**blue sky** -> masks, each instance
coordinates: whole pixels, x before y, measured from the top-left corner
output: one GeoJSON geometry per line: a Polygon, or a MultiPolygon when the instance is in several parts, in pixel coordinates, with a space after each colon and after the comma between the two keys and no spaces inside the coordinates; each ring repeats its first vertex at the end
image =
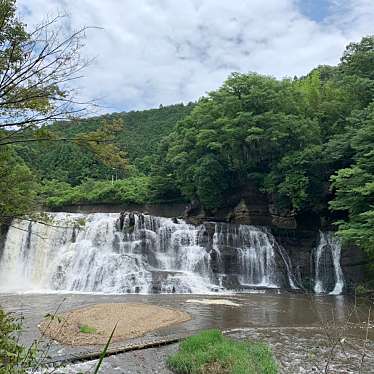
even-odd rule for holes
{"type": "Polygon", "coordinates": [[[298,6],[303,14],[309,18],[317,22],[323,22],[326,18],[330,16],[330,12],[332,9],[331,2],[326,0],[298,0],[298,6]]]}
{"type": "Polygon", "coordinates": [[[232,71],[245,72],[254,71],[280,78],[304,75],[318,64],[337,64],[345,46],[351,41],[358,41],[363,35],[374,34],[374,0],[104,0],[18,0],[19,12],[28,25],[36,24],[46,15],[52,15],[62,11],[70,14],[70,27],[95,26],[101,28],[88,32],[83,54],[89,57],[96,57],[96,62],[86,69],[84,78],[75,84],[85,99],[96,99],[103,112],[124,111],[156,107],[169,104],[196,100],[207,92],[218,88],[232,71]]]}

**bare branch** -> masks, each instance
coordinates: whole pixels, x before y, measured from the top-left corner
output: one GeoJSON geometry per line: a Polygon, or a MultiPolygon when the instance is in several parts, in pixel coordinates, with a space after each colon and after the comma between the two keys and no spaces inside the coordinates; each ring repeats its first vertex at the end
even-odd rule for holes
{"type": "MultiPolygon", "coordinates": [[[[83,113],[91,103],[81,99],[70,83],[82,77],[81,71],[94,61],[81,58],[80,51],[83,46],[87,30],[96,27],[82,27],[67,35],[61,21],[68,18],[64,15],[58,15],[35,26],[33,31],[20,35],[2,43],[0,51],[0,57],[3,61],[3,68],[0,72],[0,129],[16,128],[1,139],[0,145],[12,144],[4,139],[10,139],[35,126],[58,120],[65,120],[83,113]]],[[[31,141],[29,140],[14,139],[15,142],[31,141]]]]}
{"type": "Polygon", "coordinates": [[[371,307],[370,305],[369,309],[367,322],[366,329],[365,341],[364,342],[362,354],[360,363],[359,372],[360,373],[362,373],[364,362],[365,358],[367,354],[367,345],[368,341],[370,324],[371,318],[371,307]]]}
{"type": "Polygon", "coordinates": [[[27,139],[16,139],[8,142],[0,143],[0,146],[19,143],[26,143],[43,141],[56,142],[77,142],[101,144],[107,144],[114,143],[114,141],[104,140],[80,138],[31,138],[27,139]]]}

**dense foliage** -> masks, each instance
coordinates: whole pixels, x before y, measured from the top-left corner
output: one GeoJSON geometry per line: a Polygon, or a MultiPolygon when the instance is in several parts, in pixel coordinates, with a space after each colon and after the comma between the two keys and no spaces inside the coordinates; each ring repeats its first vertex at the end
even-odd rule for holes
{"type": "Polygon", "coordinates": [[[368,104],[356,95],[355,82],[343,73],[343,64],[337,68],[320,67],[304,78],[292,80],[280,80],[255,74],[233,74],[219,90],[211,93],[200,101],[189,117],[178,123],[174,131],[168,138],[167,160],[173,165],[178,183],[183,193],[192,199],[197,197],[207,209],[218,208],[225,200],[219,197],[229,194],[232,189],[243,186],[252,181],[262,190],[268,192],[277,202],[278,206],[296,211],[308,209],[322,209],[325,198],[323,192],[331,174],[340,166],[348,162],[351,155],[345,153],[339,138],[346,135],[346,129],[350,114],[368,104]]]}
{"type": "Polygon", "coordinates": [[[176,170],[176,178],[183,193],[192,199],[196,197],[209,209],[220,207],[224,201],[224,196],[237,186],[244,185],[252,180],[258,183],[259,188],[278,195],[279,204],[297,209],[307,206],[308,198],[314,193],[318,193],[314,187],[320,183],[315,181],[319,174],[316,165],[321,153],[321,143],[320,130],[317,119],[305,115],[303,98],[297,86],[287,80],[282,81],[254,74],[233,74],[218,91],[210,93],[208,97],[201,100],[190,116],[179,123],[168,139],[169,145],[167,158],[176,170]]]}
{"type": "Polygon", "coordinates": [[[109,204],[113,203],[120,204],[146,204],[149,200],[149,177],[145,176],[139,176],[137,177],[131,177],[122,180],[110,181],[101,180],[97,181],[89,179],[79,185],[74,187],[65,182],[54,180],[46,182],[40,189],[40,195],[50,207],[55,208],[68,205],[81,204],[91,204],[104,203],[109,204]]]}
{"type": "Polygon", "coordinates": [[[247,342],[241,342],[232,340],[223,336],[221,332],[217,330],[208,330],[188,338],[180,344],[179,351],[168,359],[168,365],[175,373],[182,374],[197,374],[220,373],[245,374],[253,374],[258,373],[275,374],[278,372],[276,363],[269,348],[263,344],[247,342]]]}
{"type": "Polygon", "coordinates": [[[35,207],[37,192],[37,184],[34,176],[31,171],[20,157],[15,152],[11,147],[7,146],[5,147],[0,147],[0,223],[16,216],[31,212],[35,207]]]}
{"type": "Polygon", "coordinates": [[[348,212],[348,220],[338,222],[340,228],[339,232],[344,239],[351,241],[366,249],[368,253],[374,254],[374,103],[364,110],[355,113],[355,117],[351,119],[351,135],[347,141],[346,145],[350,147],[352,154],[353,161],[350,167],[340,169],[336,174],[331,177],[332,185],[336,191],[336,198],[330,202],[331,208],[339,211],[348,212]]]}

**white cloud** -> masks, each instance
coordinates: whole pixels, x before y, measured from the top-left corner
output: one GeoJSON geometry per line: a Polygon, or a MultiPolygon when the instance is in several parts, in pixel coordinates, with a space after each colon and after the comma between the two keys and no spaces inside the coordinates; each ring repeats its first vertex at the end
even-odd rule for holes
{"type": "Polygon", "coordinates": [[[193,101],[210,90],[218,88],[231,71],[254,71],[279,77],[301,75],[320,64],[336,64],[346,44],[367,34],[374,33],[374,2],[370,0],[331,0],[331,15],[320,24],[305,17],[297,7],[297,0],[142,0],[19,0],[20,11],[28,24],[39,22],[41,14],[54,14],[60,9],[70,12],[73,26],[84,25],[102,27],[103,30],[89,30],[85,53],[89,56],[97,56],[96,63],[87,69],[85,78],[80,83],[87,98],[99,98],[100,103],[107,106],[109,111],[147,108],[184,101],[193,101]]]}

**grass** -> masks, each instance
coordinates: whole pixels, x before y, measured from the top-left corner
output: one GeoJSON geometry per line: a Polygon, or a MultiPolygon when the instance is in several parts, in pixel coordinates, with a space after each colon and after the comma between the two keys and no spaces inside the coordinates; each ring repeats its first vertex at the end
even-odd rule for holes
{"type": "Polygon", "coordinates": [[[261,343],[243,342],[236,341],[223,336],[219,330],[209,330],[188,338],[180,344],[180,349],[176,354],[169,357],[167,363],[170,369],[179,374],[274,374],[278,373],[277,366],[271,351],[266,345],[261,343]]]}
{"type": "Polygon", "coordinates": [[[97,332],[95,328],[85,325],[81,325],[79,328],[79,331],[82,333],[91,334],[95,334],[97,332]]]}
{"type": "Polygon", "coordinates": [[[114,327],[102,352],[101,353],[100,358],[94,372],[94,374],[98,374],[101,366],[106,355],[110,344],[112,340],[113,336],[118,324],[118,320],[114,327]]]}

